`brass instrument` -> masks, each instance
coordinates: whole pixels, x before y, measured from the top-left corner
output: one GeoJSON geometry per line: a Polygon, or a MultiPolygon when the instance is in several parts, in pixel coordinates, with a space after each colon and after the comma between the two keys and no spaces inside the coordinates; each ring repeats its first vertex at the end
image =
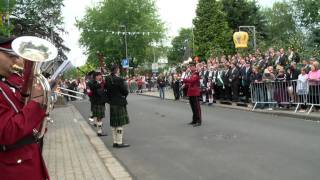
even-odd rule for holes
{"type": "Polygon", "coordinates": [[[85,94],[77,91],[75,91],[68,89],[60,87],[58,87],[56,91],[53,91],[56,93],[60,95],[65,96],[71,97],[81,100],[83,100],[82,96],[83,97],[84,95],[85,97],[85,94]],[[75,96],[61,92],[60,90],[66,91],[81,95],[81,97],[77,96],[75,96]]]}
{"type": "MultiPolygon", "coordinates": [[[[21,92],[22,96],[26,97],[24,102],[26,103],[30,100],[31,96],[32,89],[35,84],[39,84],[43,87],[44,104],[46,108],[45,111],[47,115],[53,109],[53,102],[51,94],[51,88],[49,83],[45,77],[41,74],[40,69],[42,63],[48,61],[52,60],[56,58],[58,54],[57,48],[50,42],[40,38],[32,36],[23,36],[15,39],[12,43],[12,48],[15,53],[26,61],[24,61],[23,73],[24,83],[22,86],[21,92]]],[[[41,138],[44,134],[45,128],[47,124],[46,119],[42,124],[41,131],[38,138],[41,138]]]]}
{"type": "Polygon", "coordinates": [[[23,67],[19,66],[16,64],[15,63],[12,67],[12,72],[20,74],[23,73],[23,69],[25,69],[23,67]]]}

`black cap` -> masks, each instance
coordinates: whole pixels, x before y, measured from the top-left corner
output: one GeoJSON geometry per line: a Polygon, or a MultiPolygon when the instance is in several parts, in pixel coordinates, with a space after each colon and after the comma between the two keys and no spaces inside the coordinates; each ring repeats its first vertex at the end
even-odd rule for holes
{"type": "Polygon", "coordinates": [[[189,62],[190,67],[191,66],[195,66],[196,64],[196,63],[192,61],[193,62],[189,62]]]}
{"type": "Polygon", "coordinates": [[[13,55],[17,55],[12,49],[11,45],[12,41],[16,38],[14,37],[6,37],[0,36],[0,51],[4,51],[5,52],[13,55]]]}

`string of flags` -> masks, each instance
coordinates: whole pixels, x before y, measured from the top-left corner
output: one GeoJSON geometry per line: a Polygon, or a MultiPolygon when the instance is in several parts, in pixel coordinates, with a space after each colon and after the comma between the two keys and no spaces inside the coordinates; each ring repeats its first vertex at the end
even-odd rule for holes
{"type": "Polygon", "coordinates": [[[125,34],[130,35],[148,35],[161,34],[161,32],[134,32],[122,31],[118,31],[102,30],[91,30],[94,32],[100,32],[109,33],[115,35],[127,35],[125,34]]]}

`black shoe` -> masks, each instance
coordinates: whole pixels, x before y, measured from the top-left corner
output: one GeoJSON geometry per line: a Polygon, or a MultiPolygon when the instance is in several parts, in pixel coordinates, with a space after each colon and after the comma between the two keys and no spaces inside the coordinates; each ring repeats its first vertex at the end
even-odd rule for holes
{"type": "Polygon", "coordinates": [[[193,124],[193,127],[196,127],[201,126],[201,123],[197,123],[193,124]]]}
{"type": "Polygon", "coordinates": [[[192,125],[196,124],[196,122],[193,122],[193,121],[187,124],[192,125]]]}
{"type": "Polygon", "coordinates": [[[117,143],[116,148],[123,148],[130,147],[130,145],[128,144],[122,143],[123,144],[118,144],[117,143]]]}
{"type": "Polygon", "coordinates": [[[97,133],[98,136],[109,136],[107,134],[97,133]]]}
{"type": "Polygon", "coordinates": [[[115,148],[119,146],[118,145],[117,143],[113,143],[113,147],[115,148]]]}

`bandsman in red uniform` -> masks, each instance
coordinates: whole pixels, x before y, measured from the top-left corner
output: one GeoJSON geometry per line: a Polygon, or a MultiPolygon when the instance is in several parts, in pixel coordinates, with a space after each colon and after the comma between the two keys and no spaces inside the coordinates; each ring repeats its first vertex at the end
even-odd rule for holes
{"type": "Polygon", "coordinates": [[[192,120],[189,124],[193,125],[195,127],[200,126],[202,121],[201,113],[201,109],[199,101],[200,91],[201,93],[200,86],[200,80],[199,73],[196,68],[195,65],[196,64],[190,64],[190,66],[191,76],[183,80],[183,81],[188,87],[187,96],[189,97],[189,101],[192,111],[193,115],[192,120]]]}
{"type": "Polygon", "coordinates": [[[20,91],[22,80],[18,75],[12,73],[12,66],[17,63],[18,58],[11,48],[11,43],[14,38],[0,38],[0,118],[0,180],[22,180],[26,179],[39,180],[49,179],[48,173],[43,160],[38,142],[37,135],[41,124],[45,117],[45,111],[42,105],[43,103],[43,91],[39,86],[35,87],[31,94],[32,99],[26,104],[24,104],[20,91]]]}

